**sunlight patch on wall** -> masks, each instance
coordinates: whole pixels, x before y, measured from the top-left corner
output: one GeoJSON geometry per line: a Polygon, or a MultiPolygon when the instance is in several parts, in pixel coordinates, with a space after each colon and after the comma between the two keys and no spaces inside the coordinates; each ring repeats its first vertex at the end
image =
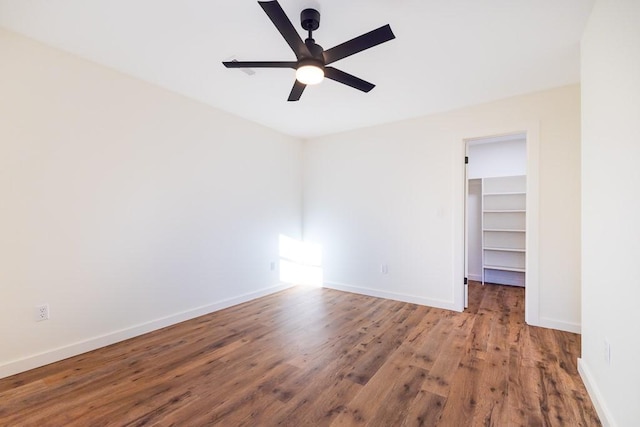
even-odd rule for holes
{"type": "Polygon", "coordinates": [[[281,234],[279,240],[280,264],[280,281],[286,283],[321,287],[323,282],[322,257],[322,246],[314,243],[300,241],[281,234]]]}

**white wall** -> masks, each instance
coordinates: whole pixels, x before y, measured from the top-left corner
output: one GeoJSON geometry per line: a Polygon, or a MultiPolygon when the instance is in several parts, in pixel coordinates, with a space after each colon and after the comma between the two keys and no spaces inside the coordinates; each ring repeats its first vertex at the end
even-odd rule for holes
{"type": "Polygon", "coordinates": [[[467,230],[468,276],[469,280],[482,281],[482,224],[481,220],[482,204],[482,183],[481,179],[470,179],[468,185],[467,210],[468,219],[467,226],[467,230]]]}
{"type": "Polygon", "coordinates": [[[640,350],[640,338],[637,330],[640,323],[640,287],[635,269],[640,255],[640,169],[637,162],[640,156],[640,3],[636,0],[597,1],[582,39],[582,113],[583,121],[582,162],[582,279],[582,317],[583,325],[581,373],[605,425],[618,426],[636,426],[640,419],[640,366],[637,361],[640,350]],[[610,343],[610,364],[605,363],[604,350],[605,339],[610,343]]]}
{"type": "Polygon", "coordinates": [[[469,159],[468,174],[469,179],[507,176],[526,175],[527,158],[526,147],[526,139],[524,136],[517,139],[494,142],[470,141],[468,145],[468,155],[469,159]]]}
{"type": "Polygon", "coordinates": [[[301,142],[158,88],[0,30],[0,369],[1,377],[279,289],[278,271],[270,271],[270,262],[278,260],[278,234],[301,238],[301,142]],[[49,302],[52,320],[35,323],[34,306],[49,302]]]}
{"type": "Polygon", "coordinates": [[[580,156],[579,87],[574,85],[446,113],[320,138],[307,142],[304,152],[304,238],[322,244],[324,248],[324,273],[327,286],[458,310],[462,310],[464,165],[464,139],[526,131],[529,137],[537,139],[539,150],[529,154],[539,162],[539,171],[528,171],[528,177],[539,178],[539,222],[538,277],[528,277],[538,283],[538,295],[527,297],[534,311],[528,318],[530,323],[578,332],[580,325],[580,156]],[[380,274],[381,263],[388,263],[389,274],[380,274]]]}

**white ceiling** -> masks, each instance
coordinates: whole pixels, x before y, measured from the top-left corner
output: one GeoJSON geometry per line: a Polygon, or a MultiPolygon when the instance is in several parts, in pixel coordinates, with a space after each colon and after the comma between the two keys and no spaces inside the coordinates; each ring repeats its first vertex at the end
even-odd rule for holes
{"type": "Polygon", "coordinates": [[[0,0],[0,26],[230,112],[293,136],[307,138],[444,111],[524,93],[579,82],[579,40],[595,0],[281,0],[280,4],[304,39],[304,33],[299,24],[299,12],[310,5],[320,10],[322,17],[319,31],[314,32],[315,41],[326,49],[388,23],[396,34],[396,39],[337,62],[333,66],[378,85],[368,95],[330,80],[306,89],[299,103],[286,101],[294,81],[294,69],[259,70],[251,77],[236,69],[226,69],[220,62],[234,56],[239,60],[295,60],[294,54],[255,0],[0,0]]]}

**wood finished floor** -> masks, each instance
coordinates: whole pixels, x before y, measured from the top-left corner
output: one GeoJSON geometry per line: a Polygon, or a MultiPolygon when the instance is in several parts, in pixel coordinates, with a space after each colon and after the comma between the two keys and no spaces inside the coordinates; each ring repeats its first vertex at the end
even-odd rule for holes
{"type": "Polygon", "coordinates": [[[173,426],[359,426],[600,426],[598,418],[577,372],[576,362],[580,347],[579,335],[524,325],[523,288],[471,283],[470,308],[464,314],[325,289],[296,288],[246,303],[31,371],[0,380],[0,426],[173,426]]]}

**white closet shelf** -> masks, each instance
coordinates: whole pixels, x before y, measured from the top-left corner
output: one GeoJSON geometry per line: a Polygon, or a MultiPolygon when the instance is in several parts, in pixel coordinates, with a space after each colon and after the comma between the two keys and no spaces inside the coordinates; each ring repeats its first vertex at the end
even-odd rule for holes
{"type": "Polygon", "coordinates": [[[526,195],[526,192],[493,192],[489,193],[485,193],[482,195],[487,196],[497,196],[516,195],[526,195]]]}
{"type": "Polygon", "coordinates": [[[482,183],[483,192],[481,201],[482,261],[482,283],[485,283],[487,275],[501,277],[500,281],[507,281],[522,282],[521,274],[525,272],[526,242],[526,175],[483,178],[482,183]],[[500,270],[506,274],[499,274],[500,270]]]}
{"type": "Polygon", "coordinates": [[[484,265],[483,269],[498,270],[506,271],[521,272],[525,273],[525,268],[514,267],[508,266],[486,265],[484,265]]]}

